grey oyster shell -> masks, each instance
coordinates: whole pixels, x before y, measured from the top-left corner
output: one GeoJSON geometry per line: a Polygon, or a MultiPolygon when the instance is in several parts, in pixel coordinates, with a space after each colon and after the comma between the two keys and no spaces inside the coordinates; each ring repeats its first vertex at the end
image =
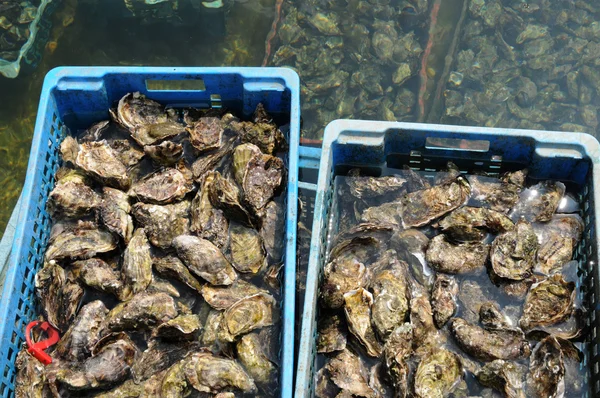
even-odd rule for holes
{"type": "Polygon", "coordinates": [[[123,262],[121,271],[124,283],[123,298],[127,299],[134,295],[143,291],[149,286],[152,281],[152,259],[150,253],[150,246],[144,228],[137,228],[134,233],[133,236],[123,254],[123,262]]]}
{"type": "Polygon", "coordinates": [[[88,214],[101,205],[101,197],[91,188],[87,185],[86,176],[75,170],[70,170],[57,181],[56,185],[49,195],[47,205],[49,213],[54,217],[63,215],[67,217],[80,217],[88,214]]]}
{"type": "Polygon", "coordinates": [[[531,224],[524,220],[519,220],[514,230],[506,232],[497,236],[493,243],[490,256],[493,273],[499,277],[518,281],[528,278],[532,273],[538,248],[538,241],[531,224]]]}
{"type": "Polygon", "coordinates": [[[131,188],[130,195],[135,197],[142,201],[154,204],[168,204],[183,199],[187,193],[193,189],[193,184],[182,172],[174,168],[168,168],[152,174],[137,182],[131,188]]]}
{"type": "Polygon", "coordinates": [[[190,272],[180,259],[174,256],[166,256],[159,258],[154,258],[153,263],[153,267],[156,272],[162,276],[178,280],[187,286],[201,294],[203,286],[200,283],[190,272]]]}
{"type": "Polygon", "coordinates": [[[437,274],[431,293],[431,304],[433,312],[433,318],[437,327],[441,329],[451,317],[453,317],[457,309],[457,301],[456,303],[459,288],[456,280],[454,277],[442,274],[437,274]]]}
{"type": "Polygon", "coordinates": [[[441,234],[431,239],[426,253],[426,259],[431,267],[439,272],[454,274],[462,274],[476,272],[483,269],[489,253],[489,245],[479,242],[469,242],[454,244],[448,240],[445,235],[441,234]]]}
{"type": "Polygon", "coordinates": [[[102,220],[105,226],[109,231],[114,233],[122,238],[127,245],[133,233],[134,228],[132,219],[130,215],[131,208],[128,195],[124,192],[110,187],[103,187],[103,194],[100,208],[100,212],[102,220]]]}
{"type": "Polygon", "coordinates": [[[205,301],[213,308],[217,310],[223,310],[227,309],[240,300],[258,293],[268,293],[265,291],[250,283],[240,279],[239,279],[229,286],[213,286],[209,284],[204,285],[201,290],[201,293],[205,301]]]}
{"type": "Polygon", "coordinates": [[[243,273],[248,273],[257,274],[266,264],[266,255],[260,235],[255,229],[246,227],[238,223],[232,222],[230,225],[230,252],[232,263],[236,270],[243,273]]]}
{"type": "Polygon", "coordinates": [[[365,348],[368,355],[373,357],[377,357],[382,353],[382,348],[376,336],[371,323],[371,319],[373,300],[372,294],[360,287],[359,289],[348,292],[344,294],[344,310],[349,330],[359,341],[365,348]]]}
{"type": "Polygon", "coordinates": [[[174,238],[189,233],[189,220],[188,216],[190,205],[186,200],[175,204],[162,206],[158,205],[139,203],[134,204],[132,213],[135,219],[145,230],[149,240],[153,245],[163,249],[167,249],[171,247],[174,238]]]}

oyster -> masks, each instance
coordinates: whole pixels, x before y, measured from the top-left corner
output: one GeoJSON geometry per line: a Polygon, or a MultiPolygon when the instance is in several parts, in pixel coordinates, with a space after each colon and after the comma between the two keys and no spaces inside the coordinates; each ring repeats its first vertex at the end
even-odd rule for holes
{"type": "Polygon", "coordinates": [[[457,244],[450,243],[445,235],[441,234],[431,239],[426,253],[426,259],[430,266],[437,271],[452,274],[462,274],[475,272],[483,269],[489,253],[489,246],[480,242],[468,242],[457,244]]]}
{"type": "Polygon", "coordinates": [[[453,318],[450,324],[451,331],[459,346],[466,352],[476,358],[485,361],[491,361],[497,359],[511,360],[525,358],[529,356],[530,352],[530,347],[523,333],[517,329],[503,329],[485,330],[475,325],[470,324],[462,318],[453,318]]]}
{"type": "Polygon", "coordinates": [[[152,332],[152,336],[165,340],[177,342],[188,340],[193,340],[201,329],[202,327],[199,316],[192,314],[180,315],[166,322],[161,324],[152,332]]]}
{"type": "Polygon", "coordinates": [[[584,226],[583,220],[577,215],[570,215],[568,216],[554,216],[550,223],[539,225],[533,225],[540,245],[537,254],[537,259],[536,270],[544,274],[549,275],[561,270],[573,257],[574,250],[581,238],[583,232],[584,226]]]}
{"type": "Polygon", "coordinates": [[[508,398],[525,398],[523,377],[524,373],[520,366],[514,363],[499,359],[485,364],[476,374],[477,379],[482,385],[493,388],[502,393],[508,398]]]}
{"type": "Polygon", "coordinates": [[[565,388],[564,378],[565,372],[564,356],[559,342],[553,336],[549,336],[538,343],[534,349],[531,358],[529,372],[527,376],[527,383],[535,397],[543,398],[558,398],[564,396],[565,388]]]}
{"type": "MultiPolygon", "coordinates": [[[[508,213],[519,200],[519,195],[524,184],[524,179],[522,184],[515,184],[520,181],[514,177],[507,177],[504,181],[493,178],[475,175],[467,176],[472,190],[473,205],[480,205],[505,214],[508,213]]],[[[517,172],[513,175],[518,175],[526,176],[523,172],[517,172]]]]}
{"type": "Polygon", "coordinates": [[[335,397],[340,390],[331,379],[331,375],[330,374],[327,367],[323,367],[316,373],[315,380],[315,397],[320,398],[326,398],[335,397]]]}
{"type": "Polygon", "coordinates": [[[192,289],[200,293],[202,289],[202,285],[198,281],[190,272],[186,266],[176,256],[164,256],[166,257],[156,258],[153,261],[154,270],[160,274],[160,275],[178,280],[192,289]]]}
{"type": "Polygon", "coordinates": [[[59,329],[62,323],[60,311],[62,299],[62,288],[66,282],[66,275],[64,269],[58,265],[55,261],[50,261],[49,263],[45,263],[42,269],[35,275],[35,283],[36,295],[41,305],[42,312],[46,320],[54,327],[59,329]]]}
{"type": "Polygon", "coordinates": [[[499,277],[514,280],[522,280],[530,277],[535,263],[535,259],[538,248],[538,241],[534,231],[530,223],[524,220],[519,220],[514,230],[506,232],[497,236],[492,245],[491,256],[492,271],[499,277]]]}
{"type": "Polygon", "coordinates": [[[467,180],[460,175],[454,181],[422,190],[406,194],[402,199],[402,210],[403,226],[407,228],[423,226],[457,208],[465,202],[470,195],[471,189],[467,180]]]}
{"type": "Polygon", "coordinates": [[[251,333],[243,336],[238,342],[236,346],[236,349],[239,360],[249,374],[256,382],[266,384],[273,380],[276,375],[276,366],[272,363],[264,352],[263,347],[263,342],[257,333],[251,333]]]}
{"type": "Polygon", "coordinates": [[[285,167],[283,161],[278,157],[260,154],[251,158],[246,165],[242,186],[245,200],[256,212],[262,209],[271,199],[281,184],[283,180],[285,172],[285,167]]]}
{"type": "Polygon", "coordinates": [[[155,204],[166,204],[181,200],[189,192],[193,189],[193,184],[182,172],[174,168],[168,168],[161,171],[151,174],[133,185],[129,194],[135,197],[142,201],[155,204]]]}
{"type": "Polygon", "coordinates": [[[177,123],[170,121],[166,122],[151,124],[146,124],[140,125],[131,130],[130,129],[131,136],[139,145],[143,146],[154,145],[163,140],[172,138],[186,131],[183,126],[177,123]]]}
{"type": "Polygon", "coordinates": [[[447,396],[456,386],[462,378],[462,366],[458,356],[450,351],[443,349],[439,349],[434,351],[431,355],[424,357],[420,362],[417,368],[414,382],[415,396],[421,398],[442,398],[447,396]]]}
{"type": "Polygon", "coordinates": [[[166,249],[170,248],[174,238],[178,236],[187,234],[189,231],[189,221],[188,216],[190,204],[187,200],[179,203],[164,206],[141,203],[136,203],[133,207],[133,215],[135,219],[144,229],[150,242],[154,245],[162,249],[166,249]]]}
{"type": "Polygon", "coordinates": [[[224,286],[213,286],[209,284],[204,285],[201,290],[201,293],[205,301],[213,308],[219,310],[225,310],[243,298],[260,293],[267,293],[267,292],[244,280],[238,279],[231,285],[223,287],[224,286]]]}
{"type": "Polygon", "coordinates": [[[259,147],[263,153],[271,155],[277,152],[283,145],[285,141],[283,135],[277,126],[272,122],[272,118],[267,114],[263,105],[259,104],[255,110],[254,119],[254,123],[248,122],[235,122],[231,123],[231,127],[238,133],[243,143],[251,143],[259,147]]]}
{"type": "Polygon", "coordinates": [[[79,278],[85,285],[93,288],[105,293],[111,294],[120,299],[123,291],[123,283],[118,272],[103,260],[94,258],[88,260],[84,260],[73,263],[73,266],[79,268],[79,278]]]}
{"type": "Polygon", "coordinates": [[[198,350],[199,348],[198,344],[193,342],[173,343],[167,343],[157,340],[149,340],[148,348],[139,355],[135,360],[131,368],[133,379],[138,384],[148,379],[154,374],[167,369],[187,355],[198,350]]]}
{"type": "Polygon", "coordinates": [[[349,330],[360,342],[366,349],[368,356],[377,357],[382,353],[382,348],[376,336],[371,324],[371,317],[373,302],[373,295],[362,288],[345,293],[343,297],[345,302],[344,308],[349,330]]]}
{"type": "Polygon", "coordinates": [[[318,322],[317,353],[327,353],[344,350],[346,348],[347,340],[347,326],[344,318],[337,314],[332,315],[323,315],[318,322]]]}
{"type": "Polygon", "coordinates": [[[523,313],[519,323],[524,330],[528,330],[538,326],[546,326],[556,324],[568,319],[574,310],[575,290],[575,283],[571,282],[566,282],[560,274],[554,274],[546,279],[533,285],[530,289],[525,301],[523,309],[523,313]]]}
{"type": "Polygon", "coordinates": [[[104,187],[103,190],[102,202],[100,208],[100,212],[102,220],[105,226],[109,231],[114,233],[123,238],[125,244],[128,244],[133,232],[134,228],[132,219],[130,215],[131,208],[128,195],[122,191],[108,187],[104,187]]]}
{"type": "Polygon", "coordinates": [[[117,245],[113,235],[106,231],[94,228],[88,228],[88,226],[76,226],[71,228],[68,227],[62,232],[50,237],[49,243],[45,255],[47,261],[67,259],[84,259],[93,257],[98,253],[105,253],[116,249],[117,245]]]}
{"type": "Polygon", "coordinates": [[[510,328],[511,326],[510,322],[501,312],[499,307],[497,303],[489,301],[482,304],[479,311],[480,322],[484,328],[490,330],[497,329],[510,328]]]}
{"type": "Polygon", "coordinates": [[[276,301],[272,296],[266,293],[258,293],[240,300],[224,311],[221,325],[222,335],[226,341],[232,342],[239,336],[259,328],[272,325],[274,320],[274,315],[276,301]]]}
{"type": "Polygon", "coordinates": [[[544,181],[522,191],[519,203],[516,205],[511,214],[512,219],[516,219],[523,217],[529,221],[535,221],[546,222],[551,220],[553,215],[556,211],[560,202],[564,195],[566,189],[564,183],[553,181],[544,181]]]}
{"type": "Polygon", "coordinates": [[[219,149],[202,155],[202,156],[195,160],[192,166],[193,177],[197,180],[203,177],[206,173],[211,171],[214,168],[225,158],[233,151],[235,137],[224,142],[219,149]]]}
{"type": "Polygon", "coordinates": [[[380,272],[375,276],[370,284],[374,299],[371,309],[371,321],[373,326],[383,340],[398,326],[404,323],[409,310],[408,289],[407,282],[403,267],[397,259],[393,259],[390,268],[380,272]]]}
{"type": "Polygon", "coordinates": [[[116,305],[109,313],[103,323],[102,329],[102,333],[137,329],[141,329],[158,325],[176,317],[178,314],[176,303],[172,297],[165,293],[156,293],[152,294],[144,293],[138,293],[128,301],[116,305]]]}
{"type": "Polygon", "coordinates": [[[183,155],[183,148],[182,144],[177,143],[170,141],[165,141],[161,143],[156,145],[148,145],[144,147],[144,153],[150,157],[153,161],[160,165],[169,166],[173,165],[179,161],[183,155]]]}
{"type": "Polygon", "coordinates": [[[405,323],[394,330],[390,335],[384,345],[383,351],[385,363],[387,369],[393,386],[398,397],[407,397],[409,392],[408,382],[410,369],[407,360],[410,356],[412,352],[413,326],[409,323],[405,323]]]}
{"type": "Polygon", "coordinates": [[[98,141],[102,140],[102,136],[108,129],[110,125],[110,120],[104,120],[94,124],[86,130],[79,136],[77,138],[79,142],[85,142],[98,141]]]}
{"type": "Polygon", "coordinates": [[[489,290],[483,287],[479,282],[471,280],[465,280],[460,283],[460,286],[458,296],[461,307],[463,308],[462,315],[469,323],[477,323],[480,318],[480,308],[484,303],[492,300],[492,296],[489,290]]]}
{"type": "Polygon", "coordinates": [[[150,246],[144,228],[137,228],[134,233],[133,236],[123,254],[123,262],[121,272],[123,276],[124,283],[123,288],[123,298],[127,299],[136,294],[145,290],[152,281],[152,259],[150,255],[150,246]]]}
{"type": "Polygon", "coordinates": [[[139,92],[127,94],[121,98],[118,104],[116,112],[116,120],[118,123],[132,131],[141,126],[162,123],[166,123],[168,120],[164,107],[160,104],[148,98],[139,92]]]}
{"type": "Polygon", "coordinates": [[[413,328],[413,349],[418,350],[420,355],[429,351],[433,343],[434,344],[439,345],[440,342],[438,336],[433,317],[433,312],[428,295],[420,289],[416,289],[412,292],[412,296],[410,302],[410,321],[413,328]]]}
{"type": "Polygon", "coordinates": [[[362,360],[350,351],[345,349],[332,358],[326,366],[326,368],[330,375],[331,380],[341,389],[350,394],[360,397],[374,398],[376,395],[374,390],[368,385],[368,375],[366,367],[362,360]]]}
{"type": "Polygon", "coordinates": [[[180,298],[181,296],[178,289],[172,284],[169,280],[161,278],[155,275],[152,275],[151,282],[144,291],[151,294],[156,293],[165,293],[175,298],[180,298]]]}
{"type": "Polygon", "coordinates": [[[61,358],[74,362],[81,361],[91,354],[93,346],[98,342],[101,323],[109,312],[103,302],[99,300],[95,300],[85,305],[80,309],[78,314],[73,323],[62,337],[56,347],[54,354],[61,358]]]}
{"type": "Polygon", "coordinates": [[[137,165],[144,156],[144,151],[139,148],[135,143],[132,143],[128,138],[123,140],[112,140],[107,143],[112,148],[114,152],[116,157],[122,162],[124,166],[131,167],[137,165]]]}
{"type": "Polygon", "coordinates": [[[433,312],[433,318],[437,327],[441,329],[452,316],[456,313],[457,305],[456,300],[459,288],[455,278],[454,277],[442,274],[437,274],[431,293],[431,304],[433,312]]]}
{"type": "Polygon", "coordinates": [[[246,227],[238,223],[232,222],[230,225],[230,252],[232,263],[236,270],[243,273],[248,273],[257,274],[266,264],[266,255],[260,235],[255,229],[246,227]]]}
{"type": "Polygon", "coordinates": [[[241,186],[243,185],[248,163],[251,159],[262,154],[259,148],[253,144],[247,143],[239,145],[234,149],[233,154],[233,160],[234,176],[237,183],[241,186]]]}
{"type": "Polygon", "coordinates": [[[101,198],[93,189],[88,186],[85,176],[79,172],[74,170],[70,170],[57,181],[56,185],[49,195],[47,205],[48,212],[54,217],[62,215],[69,217],[80,217],[86,215],[101,205],[101,198]]]}
{"type": "Polygon", "coordinates": [[[176,250],[178,255],[191,272],[214,285],[231,285],[237,278],[237,274],[229,262],[223,255],[217,247],[207,240],[189,235],[181,235],[173,240],[173,246],[176,250]]]}
{"type": "Polygon", "coordinates": [[[118,158],[114,151],[105,140],[79,144],[74,138],[67,136],[61,145],[61,153],[64,161],[72,163],[97,180],[102,183],[112,187],[125,190],[129,188],[131,181],[125,166],[118,158]]]}
{"type": "Polygon", "coordinates": [[[184,366],[186,363],[187,359],[183,359],[169,367],[162,380],[159,397],[164,398],[175,398],[184,397],[190,393],[190,389],[191,387],[184,373],[184,366]]]}
{"type": "Polygon", "coordinates": [[[360,171],[356,169],[349,171],[348,176],[345,180],[348,186],[351,195],[358,199],[367,199],[391,195],[394,197],[400,197],[406,190],[407,179],[397,175],[376,177],[364,176],[359,175],[360,171]]]}
{"type": "Polygon", "coordinates": [[[253,226],[252,218],[248,212],[240,203],[240,193],[238,188],[229,179],[225,178],[218,172],[212,172],[213,180],[209,187],[209,198],[213,206],[222,210],[228,219],[237,221],[251,227],[253,226]]]}
{"type": "Polygon", "coordinates": [[[284,230],[285,216],[285,210],[282,204],[276,201],[271,201],[264,207],[261,225],[259,232],[263,242],[266,251],[270,259],[276,263],[282,260],[284,248],[284,239],[281,237],[284,230]]]}
{"type": "Polygon", "coordinates": [[[192,202],[191,209],[191,223],[190,230],[201,237],[210,241],[218,247],[223,248],[227,245],[229,237],[229,224],[222,210],[214,207],[209,198],[210,186],[214,180],[215,173],[205,173],[201,180],[201,186],[192,202]]]}
{"type": "Polygon", "coordinates": [[[206,318],[206,319],[201,338],[201,342],[206,346],[213,346],[218,340],[218,335],[221,328],[221,323],[223,319],[223,312],[211,309],[206,318]]]}
{"type": "Polygon", "coordinates": [[[61,315],[59,319],[59,330],[65,332],[73,322],[76,316],[84,295],[84,289],[78,284],[76,273],[73,269],[66,274],[66,281],[62,288],[60,293],[61,297],[60,306],[57,313],[61,315]]]}
{"type": "Polygon", "coordinates": [[[127,378],[130,373],[130,368],[133,363],[137,350],[134,344],[125,333],[107,336],[98,342],[94,348],[91,357],[87,359],[83,362],[72,367],[62,368],[57,370],[55,376],[57,381],[70,390],[88,390],[98,388],[106,388],[115,385],[127,378]]]}
{"type": "Polygon", "coordinates": [[[446,235],[457,241],[465,241],[482,240],[486,235],[485,230],[488,230],[496,234],[505,232],[513,229],[514,225],[512,221],[502,213],[489,209],[465,206],[454,211],[439,222],[439,226],[446,235]]]}
{"type": "Polygon", "coordinates": [[[396,202],[392,202],[388,203],[385,203],[381,205],[367,208],[362,212],[361,218],[361,222],[368,223],[390,223],[399,228],[402,224],[401,217],[401,211],[402,209],[400,203],[396,202]]]}
{"type": "Polygon", "coordinates": [[[231,388],[235,388],[247,393],[251,393],[256,392],[256,387],[254,381],[244,370],[238,363],[232,360],[216,357],[209,353],[203,352],[199,352],[191,355],[185,362],[183,370],[185,375],[191,386],[200,392],[217,393],[223,389],[231,388]]]}
{"type": "Polygon", "coordinates": [[[186,128],[190,136],[190,142],[198,151],[203,152],[219,148],[222,142],[222,138],[224,131],[224,125],[220,118],[214,117],[202,117],[193,124],[193,125],[186,128]]]}
{"type": "Polygon", "coordinates": [[[17,370],[14,388],[14,398],[42,398],[50,395],[50,391],[48,391],[46,374],[45,370],[45,366],[34,357],[28,353],[27,349],[22,349],[17,355],[15,361],[15,366],[17,370]]]}

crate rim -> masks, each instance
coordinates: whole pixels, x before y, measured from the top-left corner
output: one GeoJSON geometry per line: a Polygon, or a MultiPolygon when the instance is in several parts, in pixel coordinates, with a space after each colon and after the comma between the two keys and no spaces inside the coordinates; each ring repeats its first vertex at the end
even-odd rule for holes
{"type": "MultiPolygon", "coordinates": [[[[280,398],[291,398],[293,393],[294,373],[294,366],[284,366],[294,363],[295,293],[296,287],[296,242],[298,183],[298,161],[300,130],[300,123],[293,123],[294,120],[300,121],[300,77],[292,68],[268,67],[159,67],[111,66],[107,67],[85,66],[61,66],[51,70],[46,74],[41,92],[25,181],[22,189],[23,195],[23,202],[18,212],[17,225],[7,267],[4,286],[0,292],[0,317],[8,313],[8,301],[2,298],[18,293],[18,289],[15,285],[18,258],[24,243],[25,230],[33,227],[32,221],[25,218],[29,214],[35,174],[41,160],[36,157],[40,147],[43,132],[45,113],[52,96],[52,89],[64,78],[101,78],[108,74],[128,74],[188,76],[199,76],[213,74],[237,74],[243,77],[282,79],[292,93],[290,100],[290,115],[289,156],[287,177],[286,232],[284,265],[283,290],[283,310],[280,376],[280,398]]],[[[6,328],[12,326],[0,321],[0,335],[3,339],[0,344],[5,344],[6,328]]],[[[175,90],[179,92],[191,92],[188,90],[175,90]]]]}
{"type": "MultiPolygon", "coordinates": [[[[310,372],[314,358],[311,352],[312,340],[316,331],[315,311],[318,301],[320,247],[322,234],[322,226],[328,221],[323,218],[325,192],[328,188],[332,158],[332,146],[344,132],[368,132],[371,137],[361,139],[372,140],[372,143],[383,145],[388,130],[436,131],[461,135],[498,135],[530,138],[547,145],[559,145],[575,147],[589,158],[598,187],[600,187],[600,146],[598,139],[587,133],[498,128],[435,124],[343,119],[336,119],[326,126],[323,139],[316,192],[312,232],[302,319],[294,395],[299,398],[313,396],[313,392],[309,390],[310,380],[315,375],[310,372]]],[[[596,188],[593,194],[594,202],[600,204],[600,188],[596,188]]],[[[595,239],[600,243],[600,228],[596,228],[595,239]]]]}

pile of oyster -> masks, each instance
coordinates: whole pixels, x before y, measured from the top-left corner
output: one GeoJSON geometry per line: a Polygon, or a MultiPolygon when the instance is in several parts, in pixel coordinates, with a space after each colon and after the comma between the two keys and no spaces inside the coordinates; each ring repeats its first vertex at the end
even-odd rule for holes
{"type": "Polygon", "coordinates": [[[16,396],[73,396],[132,397],[143,396],[184,397],[193,392],[233,396],[234,392],[270,396],[277,392],[280,287],[278,276],[283,256],[285,167],[283,159],[277,156],[286,146],[281,130],[259,104],[251,121],[242,121],[224,110],[168,109],[138,93],[126,94],[111,111],[112,120],[98,123],[76,137],[67,136],[61,145],[63,165],[56,174],[56,185],[49,195],[46,207],[54,220],[42,268],[35,277],[36,296],[44,319],[61,332],[60,342],[48,351],[54,361],[45,367],[23,349],[17,358],[16,396]]]}
{"type": "Polygon", "coordinates": [[[536,0],[524,2],[519,0],[469,0],[469,17],[463,29],[459,52],[444,95],[446,104],[442,122],[494,127],[573,131],[595,133],[598,129],[598,106],[600,102],[600,75],[598,71],[600,43],[600,8],[597,2],[536,0]]]}
{"type": "Polygon", "coordinates": [[[510,172],[497,177],[463,174],[450,162],[447,171],[428,175],[407,168],[382,177],[363,176],[355,168],[346,176],[336,177],[332,216],[337,222],[337,236],[332,240],[320,287],[317,349],[324,364],[315,376],[315,389],[317,397],[465,397],[469,396],[544,397],[582,396],[586,387],[586,371],[581,369],[584,308],[576,298],[577,262],[572,260],[585,226],[577,212],[579,204],[560,181],[543,181],[527,186],[527,170],[510,172]]]}
{"type": "Polygon", "coordinates": [[[30,34],[29,24],[36,18],[40,0],[32,0],[34,2],[13,0],[0,0],[0,60],[4,60],[10,62],[14,61],[18,58],[21,48],[29,38],[30,34]]]}
{"type": "Polygon", "coordinates": [[[417,94],[403,84],[418,74],[422,49],[417,30],[427,20],[428,0],[405,0],[396,2],[378,1],[300,1],[284,0],[282,8],[284,14],[279,25],[275,49],[269,64],[276,66],[292,66],[302,75],[302,111],[305,121],[304,128],[308,136],[318,137],[322,128],[332,120],[339,118],[355,118],[377,120],[413,120],[417,94]]]}

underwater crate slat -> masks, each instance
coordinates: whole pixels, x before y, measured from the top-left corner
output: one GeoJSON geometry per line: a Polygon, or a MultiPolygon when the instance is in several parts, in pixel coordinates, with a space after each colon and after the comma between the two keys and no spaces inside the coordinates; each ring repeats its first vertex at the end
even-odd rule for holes
{"type": "Polygon", "coordinates": [[[386,167],[401,168],[404,163],[417,170],[442,170],[451,159],[462,170],[483,169],[491,174],[528,168],[530,176],[536,179],[550,179],[568,182],[576,188],[581,204],[581,215],[585,223],[584,234],[573,258],[578,261],[579,288],[578,293],[587,305],[587,352],[581,366],[587,367],[589,378],[589,394],[600,397],[600,355],[598,347],[600,332],[600,268],[598,264],[598,252],[600,209],[595,209],[595,202],[600,203],[600,143],[589,134],[426,124],[348,120],[337,120],[330,123],[325,129],[319,169],[305,297],[296,376],[295,397],[313,397],[314,392],[316,357],[318,287],[326,256],[334,178],[337,173],[352,167],[367,167],[371,173],[386,167]]]}
{"type": "Polygon", "coordinates": [[[41,266],[52,223],[45,207],[48,196],[54,185],[54,175],[60,164],[59,145],[68,132],[87,127],[94,122],[109,119],[109,107],[127,93],[138,91],[166,105],[201,107],[224,107],[244,117],[250,116],[259,103],[264,103],[267,112],[290,123],[288,139],[289,149],[287,156],[288,174],[286,205],[285,261],[283,281],[282,325],[280,357],[280,389],[282,398],[291,398],[293,387],[293,366],[283,366],[293,363],[296,255],[298,148],[300,124],[299,77],[293,70],[284,68],[184,68],[162,67],[68,67],[54,69],[47,74],[41,94],[37,118],[19,216],[0,304],[0,397],[14,396],[15,358],[23,343],[25,326],[39,314],[35,298],[34,277],[41,266]]]}

